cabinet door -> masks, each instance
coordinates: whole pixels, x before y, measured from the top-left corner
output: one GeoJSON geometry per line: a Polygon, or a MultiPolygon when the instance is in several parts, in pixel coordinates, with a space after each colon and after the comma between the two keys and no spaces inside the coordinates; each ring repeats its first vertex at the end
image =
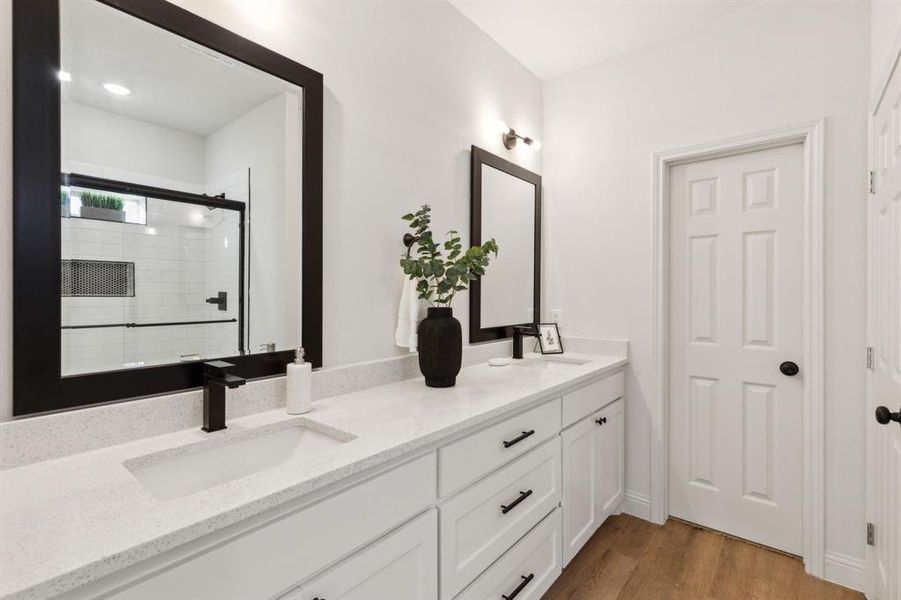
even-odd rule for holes
{"type": "Polygon", "coordinates": [[[598,429],[600,434],[600,479],[599,510],[601,514],[601,522],[618,508],[624,497],[624,434],[625,430],[624,415],[624,400],[619,400],[600,411],[601,424],[598,429]]]}
{"type": "Polygon", "coordinates": [[[564,566],[574,557],[599,526],[602,520],[600,512],[601,442],[601,428],[596,422],[600,415],[600,411],[582,419],[562,432],[562,474],[563,480],[562,503],[563,525],[563,554],[564,566]]]}
{"type": "Polygon", "coordinates": [[[436,509],[432,510],[383,538],[303,585],[299,597],[303,600],[372,600],[377,599],[406,600],[436,600],[438,591],[437,572],[437,531],[438,527],[436,509]]]}

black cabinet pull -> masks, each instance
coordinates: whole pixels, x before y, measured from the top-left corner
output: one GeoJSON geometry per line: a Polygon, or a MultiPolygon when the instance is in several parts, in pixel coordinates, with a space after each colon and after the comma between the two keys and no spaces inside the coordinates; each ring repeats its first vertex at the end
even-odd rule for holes
{"type": "Polygon", "coordinates": [[[508,505],[501,505],[502,514],[506,514],[511,510],[532,494],[532,490],[530,489],[524,492],[522,491],[519,492],[520,496],[508,505]]]}
{"type": "Polygon", "coordinates": [[[606,423],[607,422],[607,418],[605,417],[601,417],[595,420],[595,421],[598,425],[602,425],[606,423]]]}
{"type": "Polygon", "coordinates": [[[523,581],[518,585],[510,595],[502,595],[502,600],[512,600],[532,581],[534,577],[534,573],[532,573],[527,576],[521,576],[523,581]]]}
{"type": "Polygon", "coordinates": [[[508,441],[503,441],[504,448],[508,448],[529,437],[535,433],[535,429],[532,429],[528,431],[523,431],[520,435],[513,439],[508,441]]]}

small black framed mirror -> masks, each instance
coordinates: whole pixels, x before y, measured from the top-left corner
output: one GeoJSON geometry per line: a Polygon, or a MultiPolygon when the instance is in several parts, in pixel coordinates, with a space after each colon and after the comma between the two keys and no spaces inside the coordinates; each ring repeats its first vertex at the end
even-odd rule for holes
{"type": "Polygon", "coordinates": [[[251,378],[282,374],[300,345],[315,368],[322,365],[322,245],[323,75],[164,0],[14,0],[13,5],[14,415],[18,416],[200,387],[204,360],[222,359],[236,365],[235,374],[251,378]]]}
{"type": "Polygon", "coordinates": [[[471,147],[471,244],[478,245],[485,239],[496,238],[500,249],[498,256],[492,258],[491,268],[483,279],[473,281],[470,290],[470,343],[482,342],[512,337],[513,326],[533,324],[540,318],[541,246],[541,211],[542,183],[541,176],[476,146],[471,147]]]}

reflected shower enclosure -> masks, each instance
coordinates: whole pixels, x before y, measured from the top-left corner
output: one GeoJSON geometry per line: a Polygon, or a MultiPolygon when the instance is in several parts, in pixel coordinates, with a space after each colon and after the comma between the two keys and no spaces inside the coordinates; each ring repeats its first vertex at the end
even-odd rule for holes
{"type": "Polygon", "coordinates": [[[62,371],[66,375],[136,367],[243,353],[246,345],[244,201],[219,197],[210,197],[76,175],[64,175],[62,188],[62,371]]]}
{"type": "Polygon", "coordinates": [[[60,89],[61,373],[62,377],[290,350],[301,345],[302,146],[303,88],[99,2],[64,2],[60,4],[60,89]]]}

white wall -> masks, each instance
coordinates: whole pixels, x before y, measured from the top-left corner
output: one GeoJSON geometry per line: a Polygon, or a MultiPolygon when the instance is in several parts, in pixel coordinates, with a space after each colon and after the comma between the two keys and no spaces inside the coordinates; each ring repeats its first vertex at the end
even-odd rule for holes
{"type": "Polygon", "coordinates": [[[279,94],[206,137],[206,179],[210,194],[222,192],[212,184],[226,179],[232,174],[250,172],[250,243],[248,248],[249,282],[249,349],[256,352],[261,344],[275,343],[278,350],[290,349],[299,344],[299,282],[296,274],[288,267],[297,263],[291,259],[289,248],[299,252],[299,217],[289,218],[289,211],[300,204],[299,186],[300,170],[297,153],[288,151],[290,143],[295,149],[300,140],[298,99],[295,94],[279,94]]]}
{"type": "Polygon", "coordinates": [[[870,28],[871,34],[870,57],[870,79],[871,93],[875,93],[876,88],[887,75],[898,49],[898,45],[901,41],[901,3],[897,0],[870,0],[870,28]]]}
{"type": "MultiPolygon", "coordinates": [[[[331,2],[205,2],[201,0],[180,0],[176,3],[325,74],[324,268],[324,361],[330,366],[400,354],[393,337],[402,274],[398,265],[405,225],[400,216],[424,203],[432,204],[436,234],[457,227],[468,242],[469,204],[469,148],[472,143],[513,160],[532,170],[540,171],[541,154],[525,150],[510,153],[503,148],[495,123],[501,118],[523,133],[541,139],[541,82],[449,4],[442,2],[355,1],[331,2]]],[[[466,333],[468,329],[468,296],[459,294],[453,308],[466,333]]]]}
{"type": "MultiPolygon", "coordinates": [[[[501,119],[530,136],[542,139],[542,86],[540,81],[448,3],[384,1],[304,2],[179,0],[177,4],[325,74],[324,281],[324,359],[329,366],[402,354],[392,341],[402,275],[398,264],[404,227],[400,216],[426,202],[433,205],[436,232],[457,228],[469,239],[469,147],[473,143],[540,173],[542,154],[524,150],[509,152],[503,148],[495,123],[501,119]]],[[[11,404],[11,117],[11,2],[0,1],[0,216],[0,394],[0,419],[8,418],[11,404]]],[[[461,293],[453,307],[468,332],[468,297],[461,293]]]]}
{"type": "Polygon", "coordinates": [[[764,3],[670,41],[624,55],[547,83],[545,90],[545,204],[549,225],[549,306],[562,309],[565,335],[630,339],[632,363],[627,376],[627,489],[642,496],[650,494],[650,438],[648,405],[653,376],[650,371],[652,154],[656,152],[826,118],[826,305],[826,411],[827,424],[826,549],[861,560],[864,555],[865,378],[863,366],[865,319],[865,217],[866,125],[869,10],[866,2],[764,3]]]}
{"type": "MultiPolygon", "coordinates": [[[[85,174],[115,178],[114,172],[140,173],[144,178],[154,178],[153,185],[165,187],[164,181],[188,182],[196,186],[204,184],[204,137],[197,135],[128,117],[79,103],[67,102],[62,104],[62,126],[61,145],[63,170],[85,174]],[[104,172],[87,172],[85,165],[101,166],[104,172]]],[[[182,184],[177,188],[190,192],[182,184]]],[[[130,178],[137,183],[150,183],[130,178]]]]}

